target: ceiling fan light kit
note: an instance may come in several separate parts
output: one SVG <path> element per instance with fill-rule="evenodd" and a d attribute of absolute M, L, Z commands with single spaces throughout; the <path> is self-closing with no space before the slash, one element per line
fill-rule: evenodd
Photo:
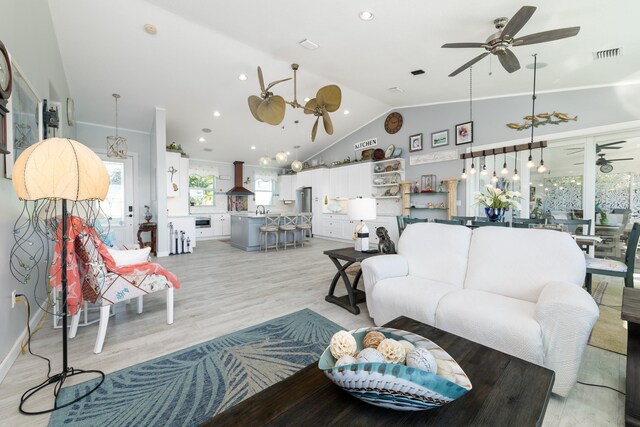
<path fill-rule="evenodd" d="M 259 96 L 252 95 L 248 99 L 248 103 L 251 113 L 256 120 L 273 125 L 279 125 L 284 118 L 287 103 L 294 109 L 301 108 L 307 114 L 316 116 L 316 120 L 312 128 L 311 137 L 312 141 L 315 141 L 318 127 L 318 122 L 322 116 L 323 126 L 327 134 L 332 135 L 334 128 L 329 113 L 337 111 L 341 103 L 341 89 L 336 85 L 328 85 L 321 88 L 317 91 L 316 97 L 307 101 L 305 105 L 300 104 L 297 100 L 297 76 L 298 64 L 293 63 L 291 67 L 293 71 L 294 91 L 294 99 L 291 101 L 286 101 L 282 96 L 276 95 L 270 91 L 275 85 L 293 79 L 289 78 L 274 81 L 269 83 L 265 88 L 263 74 L 261 69 L 258 65 L 258 77 L 261 91 Z"/>
<path fill-rule="evenodd" d="M 494 24 L 497 32 L 489 36 L 484 42 L 446 43 L 441 48 L 485 48 L 485 52 L 472 59 L 452 72 L 449 77 L 455 76 L 490 54 L 496 55 L 504 69 L 511 73 L 520 69 L 520 64 L 517 58 L 509 48 L 552 41 L 575 36 L 580 30 L 580 26 L 545 31 L 516 38 L 517 33 L 523 28 L 537 9 L 533 6 L 522 6 L 511 19 L 501 17 L 494 20 Z"/>

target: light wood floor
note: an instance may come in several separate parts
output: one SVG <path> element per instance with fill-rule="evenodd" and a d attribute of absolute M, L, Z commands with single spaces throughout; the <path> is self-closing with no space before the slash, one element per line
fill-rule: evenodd
<path fill-rule="evenodd" d="M 100 369 L 108 373 L 304 308 L 311 309 L 348 329 L 373 325 L 364 303 L 360 305 L 362 312 L 356 316 L 337 306 L 323 301 L 336 269 L 322 251 L 347 245 L 313 238 L 311 245 L 266 253 L 246 253 L 232 248 L 226 243 L 215 241 L 199 242 L 195 254 L 161 258 L 161 263 L 180 277 L 183 286 L 175 292 L 175 320 L 173 325 L 166 325 L 164 291 L 145 297 L 145 309 L 142 315 L 135 314 L 135 303 L 116 305 L 116 314 L 110 320 L 103 352 L 97 356 L 92 352 L 98 325 L 80 327 L 76 338 L 69 342 L 69 365 L 84 369 Z M 624 424 L 624 397 L 613 391 L 578 384 L 567 399 L 552 397 L 545 418 L 545 426 L 599 426 Z M 27 354 L 18 358 L 0 387 L 0 425 L 21 426 L 47 426 L 49 416 L 23 416 L 17 410 L 22 392 L 45 379 L 46 363 Z M 626 357 L 588 346 L 580 375 L 581 381 L 607 385 L 624 391 Z M 46 324 L 33 340 L 33 350 L 52 359 L 54 373 L 61 367 L 61 332 L 52 328 L 48 318 Z M 45 408 L 52 400 L 41 399 L 32 403 Z"/>

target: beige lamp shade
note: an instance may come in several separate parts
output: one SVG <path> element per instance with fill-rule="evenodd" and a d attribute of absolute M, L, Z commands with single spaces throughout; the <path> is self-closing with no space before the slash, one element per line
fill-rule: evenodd
<path fill-rule="evenodd" d="M 103 162 L 91 149 L 76 141 L 63 138 L 51 138 L 39 142 L 28 148 L 21 154 L 14 165 L 13 174 L 13 184 L 15 192 L 21 200 L 62 199 L 77 201 L 82 200 L 104 200 L 107 194 L 110 182 L 107 170 Z"/>

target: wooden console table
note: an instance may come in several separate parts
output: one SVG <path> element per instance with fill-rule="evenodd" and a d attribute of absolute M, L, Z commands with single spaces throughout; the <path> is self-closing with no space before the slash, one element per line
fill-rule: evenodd
<path fill-rule="evenodd" d="M 621 318 L 628 322 L 628 337 L 627 356 L 626 379 L 625 426 L 640 426 L 640 289 L 628 288 L 624 287 L 623 294 Z"/>
<path fill-rule="evenodd" d="M 151 247 L 151 251 L 155 257 L 157 254 L 157 224 L 150 222 L 148 223 L 143 223 L 139 224 L 139 228 L 137 233 L 137 237 L 140 247 L 143 248 L 145 247 L 145 243 L 142 240 L 141 233 L 146 232 L 150 232 L 151 236 L 150 242 L 145 242 Z"/>
<path fill-rule="evenodd" d="M 334 264 L 338 270 L 331 283 L 328 295 L 325 298 L 326 301 L 339 305 L 354 314 L 359 314 L 360 310 L 357 304 L 365 301 L 365 292 L 356 288 L 358 284 L 363 270 L 359 269 L 352 285 L 345 270 L 355 262 L 360 262 L 369 257 L 380 255 L 380 253 L 365 253 L 355 250 L 353 246 L 345 248 L 324 251 L 324 254 L 328 256 Z M 348 295 L 339 297 L 335 296 L 334 293 L 337 283 L 341 277 L 343 281 Z M 347 262 L 340 264 L 340 260 Z"/>

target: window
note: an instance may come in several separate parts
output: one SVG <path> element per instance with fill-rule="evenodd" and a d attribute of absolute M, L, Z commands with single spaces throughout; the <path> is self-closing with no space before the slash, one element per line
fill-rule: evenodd
<path fill-rule="evenodd" d="M 214 200 L 215 178 L 213 175 L 202 176 L 194 173 L 190 173 L 189 178 L 189 197 L 191 206 L 215 206 Z"/>
<path fill-rule="evenodd" d="M 117 226 L 124 226 L 125 207 L 124 163 L 104 161 L 109 176 L 110 184 L 107 196 L 104 202 L 100 204 L 107 218 L 101 219 L 101 225 L 108 228 L 109 224 Z"/>
<path fill-rule="evenodd" d="M 273 191 L 274 181 L 270 180 L 257 179 L 255 183 L 255 201 L 256 205 L 273 205 Z"/>

